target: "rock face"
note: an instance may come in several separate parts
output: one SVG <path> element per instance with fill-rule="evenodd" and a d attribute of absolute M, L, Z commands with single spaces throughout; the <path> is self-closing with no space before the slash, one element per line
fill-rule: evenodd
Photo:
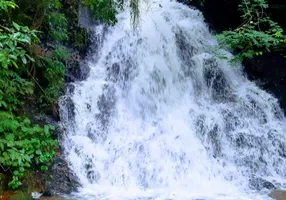
<path fill-rule="evenodd" d="M 77 178 L 70 170 L 67 163 L 62 155 L 57 155 L 54 160 L 54 163 L 46 181 L 45 185 L 45 189 L 44 196 L 54 196 L 58 194 L 69 194 L 77 189 L 80 185 Z"/>
<path fill-rule="evenodd" d="M 66 84 L 66 90 L 72 90 L 72 82 L 83 80 L 88 76 L 89 72 L 89 68 L 86 63 L 85 58 L 87 56 L 91 39 L 91 35 L 88 29 L 91 24 L 93 24 L 87 9 L 83 8 L 77 1 L 63 0 L 62 2 L 64 7 L 74 9 L 74 12 L 71 12 L 67 9 L 66 14 L 70 23 L 70 30 L 78 33 L 80 35 L 74 35 L 76 36 L 83 37 L 81 43 L 77 46 L 73 45 L 75 39 L 78 43 L 78 37 L 71 38 L 69 42 L 66 47 L 73 57 L 66 62 L 66 70 L 64 79 Z M 42 199 L 43 198 L 49 196 L 47 199 L 61 199 L 61 197 L 50 197 L 62 194 L 69 194 L 77 190 L 80 185 L 78 180 L 76 176 L 72 173 L 64 156 L 60 153 L 55 155 L 54 162 L 49 171 L 47 177 L 44 174 L 45 183 L 45 187 Z M 38 120 L 40 122 L 44 122 L 56 126 L 56 131 L 58 139 L 60 146 L 60 152 L 62 152 L 61 144 L 64 136 L 64 132 L 63 127 L 59 126 L 58 121 L 50 119 L 46 116 L 41 116 Z M 72 104 L 67 111 L 72 118 L 73 115 L 73 109 Z M 60 116 L 57 116 L 56 120 L 60 120 Z"/>
<path fill-rule="evenodd" d="M 261 87 L 267 91 L 273 94 L 279 101 L 281 106 L 284 110 L 284 113 L 286 113 L 286 67 L 285 69 L 286 63 L 286 58 L 281 55 L 277 53 L 269 53 L 246 62 L 245 63 L 245 70 L 249 78 L 257 83 Z"/>
<path fill-rule="evenodd" d="M 236 28 L 241 25 L 242 22 L 240 16 L 241 12 L 238 11 L 238 6 L 241 2 L 241 0 L 218 0 L 214 1 L 210 0 L 191 0 L 193 1 L 187 0 L 179 0 L 182 2 L 191 5 L 195 6 L 203 12 L 207 22 L 209 23 L 211 29 L 217 32 L 222 32 L 220 31 L 228 30 L 231 28 Z M 269 7 L 267 10 L 267 15 L 271 17 L 275 21 L 279 23 L 285 31 L 286 25 L 286 21 L 284 20 L 286 17 L 286 4 L 285 0 L 267 0 Z"/>
<path fill-rule="evenodd" d="M 253 178 L 249 180 L 249 187 L 255 190 L 258 190 L 259 191 L 263 189 L 275 189 L 275 188 L 274 184 L 261 178 Z"/>

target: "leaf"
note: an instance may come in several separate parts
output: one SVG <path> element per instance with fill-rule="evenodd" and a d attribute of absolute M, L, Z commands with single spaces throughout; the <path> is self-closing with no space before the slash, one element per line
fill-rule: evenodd
<path fill-rule="evenodd" d="M 34 58 L 33 58 L 27 54 L 26 56 L 30 61 L 35 62 Z"/>
<path fill-rule="evenodd" d="M 44 165 L 43 167 L 42 165 L 40 169 L 43 171 L 47 171 L 48 170 L 48 166 Z"/>
<path fill-rule="evenodd" d="M 41 150 L 37 149 L 39 150 L 36 150 L 36 154 L 39 155 L 43 154 L 42 153 Z"/>
<path fill-rule="evenodd" d="M 6 39 L 9 37 L 7 35 L 3 34 L 0 35 L 0 40 L 3 39 L 1 40 Z"/>
<path fill-rule="evenodd" d="M 19 175 L 19 171 L 17 170 L 16 169 L 13 173 L 13 175 L 18 176 Z"/>
<path fill-rule="evenodd" d="M 24 172 L 25 171 L 24 167 L 21 167 L 19 168 L 20 172 Z"/>
<path fill-rule="evenodd" d="M 49 128 L 54 131 L 56 130 L 56 127 L 51 125 L 50 124 Z"/>
<path fill-rule="evenodd" d="M 6 58 L 6 56 L 2 53 L 0 53 L 0 62 L 4 61 Z"/>
<path fill-rule="evenodd" d="M 281 32 L 276 32 L 275 35 L 275 37 L 280 38 L 283 36 Z"/>
<path fill-rule="evenodd" d="M 21 33 L 19 32 L 17 32 L 13 34 L 13 38 L 15 39 L 21 36 Z"/>
<path fill-rule="evenodd" d="M 48 138 L 50 135 L 50 130 L 49 132 L 50 127 L 46 125 L 45 124 L 44 129 L 45 134 Z"/>
<path fill-rule="evenodd" d="M 21 59 L 23 63 L 23 64 L 27 64 L 27 60 L 25 56 L 22 56 Z"/>
<path fill-rule="evenodd" d="M 3 142 L 0 142 L 0 147 L 1 151 L 4 151 L 4 146 Z"/>
<path fill-rule="evenodd" d="M 14 141 L 14 135 L 12 134 L 5 134 L 5 139 L 9 141 Z"/>
<path fill-rule="evenodd" d="M 1 64 L 2 64 L 3 69 L 4 68 L 7 68 L 9 61 L 8 63 L 9 60 L 8 59 L 4 59 Z"/>
<path fill-rule="evenodd" d="M 0 102 L 0 108 L 2 106 L 6 108 L 8 107 L 6 103 L 7 102 L 1 101 Z"/>
<path fill-rule="evenodd" d="M 21 25 L 16 24 L 18 23 L 12 22 L 14 27 L 15 27 L 17 31 L 19 31 L 21 27 L 19 26 Z"/>
<path fill-rule="evenodd" d="M 32 123 L 31 122 L 28 118 L 25 118 L 23 121 L 23 123 L 28 124 Z"/>
<path fill-rule="evenodd" d="M 12 61 L 11 61 L 16 68 L 19 68 L 16 62 Z"/>

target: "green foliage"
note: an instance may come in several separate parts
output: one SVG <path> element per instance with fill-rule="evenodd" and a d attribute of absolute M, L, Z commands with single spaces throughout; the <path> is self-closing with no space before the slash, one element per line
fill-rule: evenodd
<path fill-rule="evenodd" d="M 29 119 L 22 117 L 16 117 L 8 112 L 2 111 L 0 114 L 0 164 L 7 169 L 11 170 L 13 174 L 13 178 L 9 185 L 11 187 L 15 189 L 21 185 L 20 179 L 19 178 L 23 176 L 25 171 L 33 165 L 40 165 L 42 169 L 46 169 L 46 164 L 51 161 L 55 152 L 55 148 L 57 145 L 56 141 L 52 137 L 51 132 L 55 128 L 51 126 L 45 126 L 42 128 L 38 125 L 32 125 Z"/>
<path fill-rule="evenodd" d="M 0 34 L 0 61 L 1 65 L 0 70 L 0 165 L 2 169 L 9 170 L 12 174 L 12 180 L 8 185 L 14 189 L 21 185 L 21 178 L 27 169 L 37 166 L 43 170 L 47 169 L 46 164 L 52 160 L 57 144 L 51 134 L 54 129 L 52 126 L 44 126 L 43 128 L 38 125 L 33 125 L 27 117 L 19 114 L 19 111 L 26 97 L 33 94 L 34 90 L 34 83 L 27 78 L 30 65 L 34 65 L 35 60 L 29 53 L 30 46 L 39 40 L 37 36 L 37 31 L 31 30 L 27 27 L 11 22 L 5 26 L 1 25 Z M 8 8 L 4 6 L 17 7 L 13 4 L 7 4 L 6 1 L 0 1 L 0 11 L 6 11 Z M 63 55 L 58 51 L 54 53 L 58 57 Z"/>
<path fill-rule="evenodd" d="M 71 58 L 71 56 L 67 49 L 62 46 L 59 46 L 49 53 L 51 54 L 49 54 L 44 56 L 38 57 L 36 61 L 38 65 L 38 68 L 41 69 L 42 73 L 42 77 L 43 77 L 41 81 L 45 83 L 41 88 L 42 92 L 39 98 L 39 102 L 40 102 L 42 108 L 44 108 L 56 105 L 59 97 L 61 94 L 62 89 L 64 85 L 64 81 L 65 65 L 65 61 Z"/>
<path fill-rule="evenodd" d="M 94 19 L 106 22 L 110 24 L 115 24 L 117 21 L 116 17 L 117 11 L 115 6 L 115 2 L 112 0 L 82 0 L 81 3 L 89 8 L 90 8 L 90 10 L 94 11 L 93 14 Z"/>
<path fill-rule="evenodd" d="M 52 52 L 52 57 L 53 57 L 58 60 L 68 59 L 72 57 L 71 56 L 70 54 L 65 47 L 61 46 L 58 47 L 54 50 Z"/>
<path fill-rule="evenodd" d="M 241 18 L 245 20 L 253 19 L 257 18 L 262 18 L 264 14 L 263 11 L 268 8 L 268 3 L 264 0 L 242 0 L 238 7 L 238 10 L 242 12 Z"/>
<path fill-rule="evenodd" d="M 25 17 L 28 21 L 19 20 L 23 23 L 31 24 L 31 27 L 40 29 L 41 31 L 30 30 L 29 28 L 20 26 L 22 28 L 15 34 L 13 31 L 9 36 L 9 42 L 16 42 L 14 37 L 20 30 L 24 35 L 28 42 L 24 44 L 16 44 L 13 46 L 7 44 L 7 52 L 11 50 L 10 54 L 3 52 L 6 56 L 5 57 L 0 55 L 0 61 L 7 62 L 12 62 L 17 68 L 19 64 L 25 67 L 23 75 L 32 79 L 35 84 L 35 89 L 41 108 L 46 111 L 48 107 L 52 107 L 54 112 L 58 98 L 60 95 L 62 90 L 64 79 L 64 70 L 65 66 L 64 61 L 70 58 L 68 51 L 64 48 L 58 47 L 52 51 L 48 50 L 44 47 L 39 45 L 35 49 L 33 44 L 37 41 L 36 34 L 40 35 L 41 38 L 52 42 L 52 46 L 61 46 L 61 43 L 68 41 L 68 31 L 69 25 L 64 13 L 61 11 L 62 5 L 59 0 L 36 0 L 28 3 L 23 0 L 17 0 L 21 9 L 17 13 L 13 13 L 12 16 L 16 19 Z M 9 56 L 15 60 L 7 59 Z M 21 57 L 20 62 L 18 58 L 20 56 Z M 17 45 L 17 49 L 13 47 Z M 28 55 L 29 52 L 33 56 Z M 34 61 L 33 57 L 35 58 L 35 63 Z"/>
<path fill-rule="evenodd" d="M 67 30 L 68 25 L 67 20 L 64 14 L 60 13 L 55 11 L 55 12 L 50 13 L 50 14 L 48 17 L 48 21 L 50 29 L 49 34 L 49 35 L 52 39 L 60 41 L 64 41 L 68 40 L 68 28 Z"/>
<path fill-rule="evenodd" d="M 277 23 L 273 21 L 265 14 L 265 9 L 269 8 L 266 0 L 242 0 L 241 4 L 239 5 L 239 9 L 242 13 L 241 17 L 244 21 L 242 25 L 235 30 L 225 31 L 217 37 L 221 45 L 237 52 L 236 55 L 232 61 L 240 61 L 246 59 L 250 59 L 256 56 L 262 55 L 264 52 L 277 51 L 284 49 L 286 42 L 286 38 L 283 34 L 283 30 Z"/>
<path fill-rule="evenodd" d="M 8 170 L 12 175 L 12 179 L 8 186 L 15 188 L 21 186 L 21 178 L 27 170 L 32 169 L 48 170 L 47 164 L 52 160 L 57 144 L 52 133 L 55 127 L 47 126 L 42 127 L 32 124 L 26 115 L 22 107 L 26 100 L 33 96 L 37 98 L 41 104 L 41 107 L 54 107 L 56 105 L 64 84 L 65 62 L 72 58 L 67 49 L 61 45 L 68 40 L 70 21 L 68 21 L 62 9 L 62 5 L 59 0 L 37 0 L 28 2 L 24 0 L 15 0 L 20 8 L 13 12 L 13 8 L 19 8 L 16 4 L 11 1 L 6 1 L 0 0 L 0 61 L 1 65 L 0 70 L 0 169 Z M 36 45 L 39 41 L 38 35 L 52 43 L 52 51 L 50 46 L 48 50 L 44 45 Z"/>
<path fill-rule="evenodd" d="M 30 44 L 33 42 L 38 41 L 38 37 L 36 36 L 36 32 L 35 30 L 31 30 L 27 27 L 21 26 L 14 22 L 13 23 L 13 27 L 8 28 L 4 27 L 3 26 L 0 30 L 0 48 L 1 46 L 0 55 L 0 59 L 1 65 L 3 68 L 7 68 L 9 66 L 14 65 L 17 69 L 19 64 L 23 65 L 27 64 L 28 60 L 31 61 L 35 61 L 26 53 L 25 46 Z M 19 59 L 22 62 L 18 62 Z"/>
<path fill-rule="evenodd" d="M 19 106 L 23 104 L 22 98 L 27 95 L 31 95 L 33 92 L 33 83 L 26 80 L 20 77 L 18 73 L 8 69 L 0 69 L 0 109 L 2 110 L 6 110 L 11 111 L 15 110 L 20 107 Z"/>
<path fill-rule="evenodd" d="M 54 50 L 47 54 L 39 56 L 36 61 L 38 69 L 42 72 L 41 88 L 42 92 L 39 96 L 39 102 L 42 108 L 54 107 L 57 103 L 58 99 L 61 94 L 62 89 L 64 85 L 65 61 L 71 57 L 67 49 L 60 44 L 69 40 L 69 36 L 68 31 L 69 23 L 64 13 L 61 11 L 62 5 L 59 0 L 48 0 L 47 7 L 47 12 L 44 23 L 48 24 L 48 29 L 44 31 L 48 32 L 48 37 L 57 44 Z"/>
<path fill-rule="evenodd" d="M 112 25 L 116 24 L 117 20 L 116 16 L 118 13 L 118 9 L 123 9 L 125 1 L 123 0 L 115 1 L 117 0 L 81 0 L 81 3 L 87 7 L 92 11 L 93 11 L 93 18 L 100 21 L 105 22 Z M 139 1 L 141 0 L 129 0 L 129 5 L 131 13 L 131 22 L 134 28 L 135 27 L 136 27 L 138 23 L 139 19 L 139 13 L 140 15 L 139 8 Z"/>
<path fill-rule="evenodd" d="M 59 58 L 55 57 L 41 57 L 44 68 L 44 76 L 47 82 L 48 82 L 47 87 L 44 88 L 44 92 L 40 96 L 39 100 L 42 106 L 46 107 L 50 105 L 56 105 L 61 92 L 64 85 L 64 78 L 63 78 L 65 71 L 65 65 L 61 62 Z M 57 56 L 62 56 L 59 54 L 57 54 Z M 58 53 L 60 52 L 55 52 Z"/>
<path fill-rule="evenodd" d="M 132 11 L 131 16 L 131 22 L 133 26 L 134 29 L 137 25 L 138 24 L 140 11 L 139 10 L 139 0 L 131 0 L 130 3 L 131 13 Z"/>
<path fill-rule="evenodd" d="M 10 1 L 0 0 L 0 10 L 4 10 L 6 13 L 8 10 L 8 8 L 16 8 L 17 5 L 12 1 Z"/>
<path fill-rule="evenodd" d="M 73 30 L 70 32 L 69 37 L 70 41 L 73 45 L 74 46 L 78 48 L 82 48 L 86 46 L 88 42 L 87 36 L 87 32 L 83 29 L 79 28 L 75 30 Z"/>
<path fill-rule="evenodd" d="M 48 6 L 47 7 L 51 9 L 52 8 L 53 9 L 57 9 L 62 8 L 62 5 L 60 1 L 58 0 L 49 0 L 45 2 L 49 3 L 48 4 Z"/>
<path fill-rule="evenodd" d="M 21 97 L 32 93 L 33 89 L 33 84 L 25 79 L 21 78 L 20 74 L 25 66 L 29 61 L 32 62 L 35 60 L 29 55 L 28 56 L 25 46 L 30 44 L 38 40 L 36 35 L 36 31 L 33 31 L 26 27 L 21 26 L 13 22 L 13 26 L 9 28 L 2 26 L 2 29 L 0 31 L 0 61 L 1 65 L 0 72 L 0 108 L 5 109 L 10 111 L 15 110 L 18 106 L 22 104 Z M 13 66 L 19 70 L 14 72 Z"/>

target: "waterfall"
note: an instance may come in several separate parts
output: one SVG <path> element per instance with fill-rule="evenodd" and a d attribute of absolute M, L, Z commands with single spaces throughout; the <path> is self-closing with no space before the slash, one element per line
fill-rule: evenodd
<path fill-rule="evenodd" d="M 218 59 L 214 52 L 217 43 L 199 11 L 174 1 L 164 0 L 152 0 L 140 2 L 140 21 L 136 30 L 132 29 L 128 9 L 118 15 L 118 23 L 112 27 L 95 26 L 94 31 L 96 49 L 89 59 L 90 74 L 86 80 L 73 83 L 61 100 L 61 118 L 66 130 L 63 143 L 66 157 L 71 169 L 79 179 L 82 185 L 78 194 L 81 198 L 105 200 L 126 199 L 195 200 L 266 200 L 267 187 L 255 188 L 259 184 L 256 180 L 265 180 L 279 188 L 285 188 L 286 167 L 286 150 L 285 139 L 286 121 L 277 101 L 273 96 L 257 87 L 255 83 L 251 82 L 246 78 L 240 65 L 232 66 L 225 60 Z M 231 58 L 231 53 L 220 50 L 224 54 Z"/>

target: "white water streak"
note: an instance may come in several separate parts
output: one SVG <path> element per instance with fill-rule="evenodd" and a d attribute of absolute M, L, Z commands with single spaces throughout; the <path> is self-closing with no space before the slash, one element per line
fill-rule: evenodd
<path fill-rule="evenodd" d="M 282 187 L 282 181 L 286 174 L 285 165 L 285 119 L 278 105 L 277 100 L 244 77 L 240 66 L 229 66 L 227 61 L 215 59 L 210 53 L 216 43 L 209 31 L 200 12 L 178 3 L 166 0 L 158 1 L 141 2 L 141 19 L 137 32 L 131 30 L 130 17 L 127 11 L 118 15 L 119 23 L 107 30 L 98 60 L 90 59 L 90 74 L 87 80 L 74 84 L 74 92 L 65 96 L 71 98 L 74 105 L 74 117 L 68 117 L 66 112 L 62 112 L 62 118 L 67 127 L 67 136 L 65 140 L 65 151 L 71 168 L 82 182 L 81 197 L 87 195 L 86 199 L 175 199 L 210 199 L 245 200 L 266 199 L 268 198 L 249 188 L 249 179 L 255 177 L 273 181 Z M 69 105 L 62 100 L 62 109 L 67 110 Z M 94 29 L 102 31 L 102 26 Z"/>

